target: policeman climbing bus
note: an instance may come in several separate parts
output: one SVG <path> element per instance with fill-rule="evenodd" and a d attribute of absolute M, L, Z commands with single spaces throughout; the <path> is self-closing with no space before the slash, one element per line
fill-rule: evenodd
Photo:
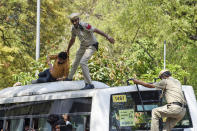
<path fill-rule="evenodd" d="M 145 82 L 134 79 L 133 80 L 135 84 L 139 84 L 149 88 L 155 88 L 162 89 L 162 94 L 161 98 L 165 94 L 167 104 L 161 107 L 155 108 L 152 111 L 151 130 L 152 131 L 158 131 L 159 129 L 159 119 L 163 117 L 167 117 L 166 122 L 164 129 L 167 131 L 169 131 L 185 116 L 186 110 L 186 102 L 183 93 L 182 89 L 181 84 L 178 80 L 171 77 L 171 75 L 170 71 L 166 70 L 162 70 L 159 75 L 159 77 L 161 80 L 162 81 L 153 84 L 145 83 Z"/>

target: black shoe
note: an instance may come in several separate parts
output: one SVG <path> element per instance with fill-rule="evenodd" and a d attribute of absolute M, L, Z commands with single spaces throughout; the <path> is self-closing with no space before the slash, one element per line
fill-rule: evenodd
<path fill-rule="evenodd" d="M 66 78 L 62 81 L 72 81 L 72 79 Z"/>
<path fill-rule="evenodd" d="M 94 89 L 95 88 L 93 84 L 88 84 L 86 83 L 84 88 L 80 89 L 83 90 L 90 89 Z"/>

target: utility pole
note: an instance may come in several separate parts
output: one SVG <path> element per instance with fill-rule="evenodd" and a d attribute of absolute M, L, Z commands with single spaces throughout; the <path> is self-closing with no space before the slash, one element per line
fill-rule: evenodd
<path fill-rule="evenodd" d="M 166 68 L 166 39 L 164 42 L 164 71 Z"/>
<path fill-rule="evenodd" d="M 40 56 L 40 0 L 37 0 L 37 21 L 36 34 L 36 61 L 38 61 Z"/>

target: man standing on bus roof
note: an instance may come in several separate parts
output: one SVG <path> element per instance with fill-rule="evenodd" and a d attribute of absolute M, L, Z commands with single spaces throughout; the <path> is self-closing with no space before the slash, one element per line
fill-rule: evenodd
<path fill-rule="evenodd" d="M 77 35 L 80 41 L 80 47 L 77 52 L 75 60 L 72 66 L 71 72 L 69 74 L 67 79 L 65 80 L 72 80 L 75 73 L 79 64 L 81 65 L 83 76 L 84 76 L 85 86 L 83 89 L 93 89 L 94 87 L 94 85 L 93 85 L 89 74 L 88 61 L 94 53 L 97 49 L 98 51 L 98 43 L 93 33 L 95 32 L 105 37 L 109 42 L 113 44 L 115 42 L 114 39 L 98 29 L 94 28 L 94 27 L 87 23 L 81 22 L 79 18 L 80 13 L 72 13 L 69 17 L 72 24 L 73 24 L 71 32 L 72 32 L 72 35 L 70 41 L 68 45 L 67 51 L 69 51 L 71 47 L 74 43 Z"/>
<path fill-rule="evenodd" d="M 156 108 L 152 110 L 152 114 L 151 131 L 159 131 L 159 119 L 163 117 L 167 117 L 166 124 L 164 128 L 167 131 L 171 131 L 171 130 L 176 124 L 178 122 L 183 118 L 186 112 L 186 102 L 183 93 L 182 89 L 181 84 L 178 80 L 171 77 L 171 75 L 170 71 L 166 70 L 162 70 L 159 74 L 159 78 L 162 80 L 159 82 L 157 82 L 153 84 L 146 83 L 142 81 L 134 79 L 135 80 L 133 80 L 135 84 L 139 84 L 149 88 L 155 88 L 162 89 L 162 98 L 164 94 L 167 102 L 167 104 L 161 107 Z"/>

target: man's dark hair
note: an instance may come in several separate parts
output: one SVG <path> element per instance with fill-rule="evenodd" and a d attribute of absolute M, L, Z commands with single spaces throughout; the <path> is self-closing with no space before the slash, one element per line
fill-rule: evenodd
<path fill-rule="evenodd" d="M 64 60 L 68 59 L 67 58 L 67 53 L 65 52 L 61 52 L 58 54 L 58 58 L 60 58 Z"/>
<path fill-rule="evenodd" d="M 66 125 L 65 121 L 62 119 L 58 120 L 58 121 L 54 123 L 54 127 L 58 125 L 59 127 L 60 125 L 60 131 L 72 131 L 72 125 Z"/>
<path fill-rule="evenodd" d="M 172 76 L 171 75 L 171 72 L 169 71 L 167 71 L 163 73 L 162 76 L 163 78 L 163 76 L 168 77 Z"/>
<path fill-rule="evenodd" d="M 54 114 L 52 114 L 48 116 L 47 121 L 53 128 L 55 124 L 58 120 L 59 122 L 59 118 L 60 119 L 58 115 Z"/>

